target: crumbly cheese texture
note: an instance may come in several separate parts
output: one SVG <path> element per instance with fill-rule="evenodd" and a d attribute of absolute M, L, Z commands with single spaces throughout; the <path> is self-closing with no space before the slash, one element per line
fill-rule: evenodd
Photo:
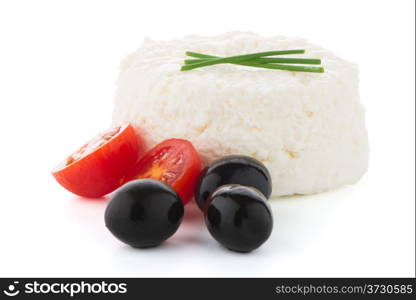
<path fill-rule="evenodd" d="M 121 65 L 117 86 L 113 119 L 115 125 L 130 121 L 147 139 L 150 147 L 167 138 L 181 138 L 190 140 L 198 150 L 205 164 L 225 155 L 240 154 L 252 156 L 265 164 L 271 173 L 273 184 L 273 196 L 317 193 L 358 181 L 368 168 L 368 138 L 365 126 L 365 112 L 359 97 L 357 65 L 337 57 L 331 52 L 304 40 L 278 36 L 265 38 L 253 33 L 232 32 L 222 35 L 207 37 L 195 35 L 168 41 L 154 41 L 147 38 L 137 51 L 127 56 Z M 233 65 L 216 65 L 188 71 L 180 71 L 187 50 L 218 56 L 230 56 L 265 51 L 286 49 L 305 49 L 307 54 L 286 56 L 320 58 L 326 73 L 306 73 L 264 69 Z"/>

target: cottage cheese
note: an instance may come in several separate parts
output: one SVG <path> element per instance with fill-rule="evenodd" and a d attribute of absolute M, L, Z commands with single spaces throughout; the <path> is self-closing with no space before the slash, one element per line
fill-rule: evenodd
<path fill-rule="evenodd" d="M 336 56 L 329 51 L 309 43 L 303 39 L 296 39 L 280 36 L 265 38 L 252 33 L 233 32 L 222 35 L 209 37 L 191 36 L 169 41 L 145 40 L 138 50 L 128 56 L 121 64 L 116 93 L 113 120 L 116 125 L 129 121 L 147 138 L 149 147 L 167 138 L 182 138 L 190 140 L 200 153 L 206 164 L 215 159 L 228 154 L 245 154 L 260 160 L 269 168 L 273 182 L 273 196 L 316 193 L 356 182 L 366 172 L 368 164 L 368 140 L 365 124 L 364 108 L 360 102 L 358 86 L 358 66 Z M 306 54 L 291 57 L 302 57 L 321 58 L 325 73 L 318 74 L 271 70 L 232 65 L 218 65 L 187 71 L 180 71 L 187 50 L 220 56 L 229 56 L 263 51 L 306 48 Z"/>

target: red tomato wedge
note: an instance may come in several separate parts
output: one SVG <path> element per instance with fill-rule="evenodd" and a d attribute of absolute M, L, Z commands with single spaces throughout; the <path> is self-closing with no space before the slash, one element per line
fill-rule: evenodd
<path fill-rule="evenodd" d="M 121 126 L 116 126 L 105 131 L 99 134 L 79 149 L 69 156 L 55 168 L 53 169 L 52 174 L 59 183 L 65 188 L 75 194 L 80 196 L 93 198 L 105 195 L 113 191 L 123 183 L 123 179 L 127 171 L 137 162 L 144 150 L 144 144 L 142 138 L 138 135 L 130 124 L 126 124 Z"/>
<path fill-rule="evenodd" d="M 131 170 L 126 178 L 126 182 L 135 179 L 150 178 L 162 181 L 171 186 L 180 196 L 184 205 L 192 199 L 199 176 L 201 172 L 201 161 L 196 150 L 189 141 L 181 139 L 168 139 L 157 145 L 146 153 L 138 162 L 135 167 Z"/>

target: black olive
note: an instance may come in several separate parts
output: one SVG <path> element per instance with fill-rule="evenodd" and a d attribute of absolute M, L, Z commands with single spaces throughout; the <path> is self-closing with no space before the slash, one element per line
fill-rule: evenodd
<path fill-rule="evenodd" d="M 141 179 L 132 181 L 124 185 L 115 192 L 105 211 L 105 223 L 107 227 L 112 233 L 116 237 L 123 242 L 134 247 L 148 247 L 157 246 L 174 234 L 177 230 L 182 221 L 184 210 L 183 204 L 179 196 L 172 188 L 160 181 L 152 179 Z"/>
<path fill-rule="evenodd" d="M 272 190 L 272 183 L 270 174 L 266 167 L 262 163 L 255 159 L 247 156 L 237 155 L 233 155 L 224 157 L 213 162 L 209 167 L 205 168 L 201 175 L 199 183 L 196 190 L 195 198 L 200 209 L 203 209 L 208 196 L 217 188 L 223 185 L 230 184 L 238 184 L 257 188 L 266 198 L 270 197 Z"/>
<path fill-rule="evenodd" d="M 237 185 L 224 185 L 213 192 L 208 199 L 204 211 L 205 222 L 209 231 L 214 238 L 225 247 L 231 250 L 241 252 L 249 252 L 259 247 L 268 239 L 271 234 L 273 226 L 273 218 L 270 206 L 263 194 L 254 188 Z"/>

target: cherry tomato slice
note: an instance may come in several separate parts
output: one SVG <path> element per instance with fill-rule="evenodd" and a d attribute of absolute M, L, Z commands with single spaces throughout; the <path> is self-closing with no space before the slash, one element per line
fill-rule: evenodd
<path fill-rule="evenodd" d="M 160 143 L 150 150 L 142 157 L 131 171 L 127 177 L 127 181 L 144 178 L 150 178 L 159 180 L 171 186 L 180 196 L 184 204 L 188 203 L 192 199 L 201 170 L 201 161 L 196 150 L 189 141 L 181 139 L 169 139 Z"/>
<path fill-rule="evenodd" d="M 136 164 L 141 155 L 144 151 L 144 144 L 142 138 L 138 135 L 130 124 L 126 124 L 121 126 L 116 126 L 99 134 L 79 149 L 69 156 L 55 168 L 53 169 L 52 174 L 59 183 L 65 188 L 75 194 L 80 196 L 93 198 L 100 197 L 113 191 L 120 186 L 123 182 L 122 180 L 129 169 Z"/>

